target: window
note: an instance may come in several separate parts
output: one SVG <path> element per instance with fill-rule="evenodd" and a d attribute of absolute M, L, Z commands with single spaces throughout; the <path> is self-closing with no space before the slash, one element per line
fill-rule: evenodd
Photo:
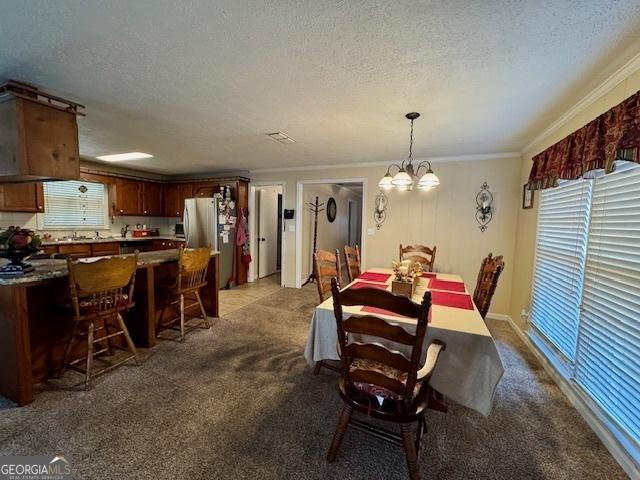
<path fill-rule="evenodd" d="M 578 180 L 565 183 L 558 187 L 542 191 L 540 198 L 537 239 L 536 262 L 531 312 L 532 324 L 570 361 L 574 360 L 577 341 L 579 309 L 581 299 L 588 231 L 589 212 L 592 183 L 590 180 Z"/>
<path fill-rule="evenodd" d="M 623 163 L 611 174 L 592 180 L 579 180 L 546 190 L 541 194 L 531 320 L 536 330 L 558 349 L 569 364 L 571 379 L 582 392 L 592 399 L 609 421 L 615 422 L 625 438 L 630 439 L 638 449 L 640 442 L 640 165 Z"/>
<path fill-rule="evenodd" d="M 63 229 L 72 228 L 107 228 L 107 197 L 104 185 L 96 183 L 76 181 L 61 181 L 57 182 L 44 182 L 45 206 L 45 212 L 43 216 L 43 228 Z"/>

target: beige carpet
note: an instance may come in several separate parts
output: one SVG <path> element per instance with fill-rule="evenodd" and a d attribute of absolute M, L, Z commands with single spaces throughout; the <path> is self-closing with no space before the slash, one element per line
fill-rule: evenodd
<path fill-rule="evenodd" d="M 297 290 L 261 285 L 259 299 L 245 306 L 238 298 L 225 317 L 215 322 L 212 331 L 197 330 L 182 343 L 164 341 L 152 351 L 146 352 L 142 367 L 124 366 L 98 379 L 93 391 L 86 393 L 73 386 L 79 378 L 71 371 L 60 381 L 48 382 L 30 406 L 19 408 L 0 398 L 0 454 L 64 454 L 72 463 L 78 479 L 405 479 L 406 470 L 402 451 L 354 430 L 348 432 L 336 463 L 327 465 L 325 458 L 341 405 L 336 389 L 336 375 L 328 371 L 313 377 L 302 356 L 311 312 L 317 300 L 314 287 Z M 420 457 L 424 479 L 615 479 L 627 477 L 505 322 L 489 322 L 507 371 L 497 391 L 494 412 L 488 418 L 452 404 L 449 414 L 429 413 L 429 431 Z"/>

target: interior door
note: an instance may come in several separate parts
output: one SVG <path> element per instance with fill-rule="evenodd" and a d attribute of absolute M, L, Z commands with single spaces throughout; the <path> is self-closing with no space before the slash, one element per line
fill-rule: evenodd
<path fill-rule="evenodd" d="M 278 244 L 278 192 L 273 189 L 259 189 L 258 244 L 258 277 L 262 278 L 277 272 Z"/>

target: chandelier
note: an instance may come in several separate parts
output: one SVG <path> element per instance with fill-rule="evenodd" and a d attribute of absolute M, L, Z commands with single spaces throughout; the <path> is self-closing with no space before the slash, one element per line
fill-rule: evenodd
<path fill-rule="evenodd" d="M 403 160 L 401 164 L 391 164 L 388 168 L 386 174 L 383 176 L 378 185 L 382 190 L 389 190 L 394 188 L 400 191 L 411 191 L 415 185 L 422 190 L 429 190 L 439 185 L 440 181 L 433 171 L 429 161 L 424 161 L 414 167 L 412 154 L 413 138 L 413 122 L 421 115 L 416 112 L 406 113 L 405 117 L 411 121 L 410 137 L 409 154 L 406 160 Z M 394 167 L 398 169 L 398 172 L 392 176 L 391 171 Z M 424 174 L 419 178 L 421 168 L 424 168 Z"/>

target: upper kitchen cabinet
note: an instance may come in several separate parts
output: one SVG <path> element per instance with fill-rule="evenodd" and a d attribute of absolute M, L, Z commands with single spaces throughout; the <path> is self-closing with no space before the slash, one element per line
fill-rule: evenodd
<path fill-rule="evenodd" d="M 161 216 L 164 214 L 163 193 L 163 186 L 161 183 L 151 182 L 146 182 L 142 182 L 142 214 L 148 216 Z"/>
<path fill-rule="evenodd" d="M 186 183 L 169 183 L 164 185 L 164 215 L 170 217 L 182 217 L 184 209 L 184 199 L 193 197 L 193 185 Z"/>
<path fill-rule="evenodd" d="M 19 184 L 0 184 L 0 211 L 23 212 L 45 212 L 43 183 L 21 183 Z"/>
<path fill-rule="evenodd" d="M 142 193 L 142 182 L 137 180 L 125 178 L 116 178 L 115 182 L 110 192 L 113 204 L 113 210 L 116 215 L 139 215 L 142 211 L 142 203 L 141 199 Z"/>
<path fill-rule="evenodd" d="M 31 86 L 10 81 L 0 87 L 0 160 L 0 183 L 7 183 L 54 179 L 79 179 L 79 157 L 78 130 L 76 118 L 83 106 L 45 93 Z"/>
<path fill-rule="evenodd" d="M 194 198 L 205 197 L 213 197 L 215 193 L 219 192 L 219 184 L 212 182 L 200 182 L 193 185 L 193 191 L 192 193 Z"/>

